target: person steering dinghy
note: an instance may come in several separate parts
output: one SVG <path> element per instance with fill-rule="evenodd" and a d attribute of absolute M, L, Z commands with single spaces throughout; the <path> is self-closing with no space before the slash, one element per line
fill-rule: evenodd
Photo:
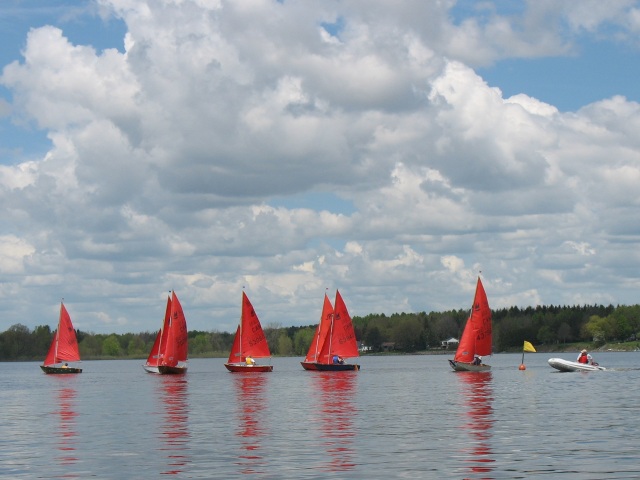
<path fill-rule="evenodd" d="M 582 364 L 593 365 L 597 366 L 599 364 L 598 363 L 594 361 L 592 356 L 590 355 L 586 349 L 583 349 L 580 353 L 577 359 L 577 362 Z"/>

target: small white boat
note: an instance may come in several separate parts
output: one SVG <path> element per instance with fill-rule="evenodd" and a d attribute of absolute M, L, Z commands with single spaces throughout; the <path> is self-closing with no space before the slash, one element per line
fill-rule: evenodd
<path fill-rule="evenodd" d="M 581 363 L 573 361 L 568 361 L 563 359 L 557 358 L 552 358 L 548 360 L 550 366 L 560 371 L 564 372 L 587 371 L 606 370 L 606 368 L 598 365 L 586 364 Z"/>

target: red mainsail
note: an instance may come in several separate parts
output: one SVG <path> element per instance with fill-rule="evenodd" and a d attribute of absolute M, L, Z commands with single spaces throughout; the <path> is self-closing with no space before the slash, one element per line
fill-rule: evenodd
<path fill-rule="evenodd" d="M 321 350 L 331 326 L 332 319 L 334 312 L 333 307 L 327 295 L 325 293 L 323 308 L 320 320 L 316 330 L 304 362 L 318 362 Z"/>
<path fill-rule="evenodd" d="M 356 338 L 351 318 L 339 291 L 336 291 L 334 313 L 330 327 L 330 331 L 322 346 L 318 363 L 331 364 L 334 355 L 346 358 L 359 356 Z"/>
<path fill-rule="evenodd" d="M 166 332 L 167 341 L 162 365 L 172 366 L 176 366 L 179 362 L 183 362 L 187 361 L 188 353 L 188 334 L 186 320 L 180 303 L 175 292 L 172 291 L 170 316 L 168 328 L 168 332 Z"/>
<path fill-rule="evenodd" d="M 454 359 L 453 361 L 471 363 L 476 355 L 484 356 L 492 354 L 492 316 L 485 291 L 482 282 L 478 276 L 477 285 L 471 312 L 460 340 Z"/>
<path fill-rule="evenodd" d="M 247 356 L 258 358 L 270 357 L 271 356 L 266 337 L 262 328 L 258 317 L 252 305 L 245 292 L 243 290 L 242 299 L 242 307 L 241 318 L 229 357 L 228 363 L 235 363 L 244 362 Z"/>
<path fill-rule="evenodd" d="M 62 302 L 61 304 L 58 328 L 54 335 L 52 342 L 44 362 L 44 366 L 49 366 L 66 361 L 80 361 L 80 356 L 75 331 L 71 321 L 70 316 Z"/>

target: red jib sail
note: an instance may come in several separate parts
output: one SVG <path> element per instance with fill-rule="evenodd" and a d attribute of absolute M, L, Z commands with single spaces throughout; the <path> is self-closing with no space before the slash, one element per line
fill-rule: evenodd
<path fill-rule="evenodd" d="M 242 355 L 241 348 L 241 329 L 240 325 L 238 325 L 234 340 L 227 363 L 232 363 L 245 362 L 246 355 Z"/>
<path fill-rule="evenodd" d="M 455 361 L 471 363 L 476 355 L 484 356 L 492 354 L 492 319 L 491 312 L 483 285 L 479 277 L 478 279 L 472 309 L 461 338 L 454 359 Z"/>
<path fill-rule="evenodd" d="M 161 328 L 157 334 L 156 338 L 148 358 L 147 361 L 147 365 L 154 366 L 160 365 L 161 359 L 165 354 L 168 328 L 171 312 L 171 297 L 168 297 L 164 320 Z"/>
<path fill-rule="evenodd" d="M 180 303 L 175 292 L 172 292 L 170 318 L 167 335 L 167 341 L 164 358 L 161 365 L 176 366 L 179 362 L 183 362 L 187 361 L 188 353 L 188 336 L 186 320 Z"/>
<path fill-rule="evenodd" d="M 71 321 L 70 316 L 62 302 L 61 304 L 58 328 L 54 335 L 50 348 L 44 361 L 44 366 L 50 366 L 65 361 L 80 361 L 80 356 L 75 331 Z"/>
<path fill-rule="evenodd" d="M 322 347 L 318 363 L 328 364 L 332 363 L 332 357 L 335 355 L 346 358 L 359 356 L 356 338 L 351 318 L 339 291 L 336 291 L 336 295 L 333 319 L 332 320 L 329 333 Z"/>
<path fill-rule="evenodd" d="M 330 330 L 334 310 L 327 295 L 325 293 L 323 308 L 320 320 L 315 332 L 307 354 L 303 362 L 311 363 L 319 361 L 319 356 L 323 345 L 327 337 L 327 334 Z"/>
<path fill-rule="evenodd" d="M 244 362 L 247 356 L 258 358 L 270 357 L 271 356 L 267 341 L 258 317 L 252 305 L 245 292 L 242 293 L 242 307 L 241 318 L 230 354 L 228 363 L 233 363 Z"/>

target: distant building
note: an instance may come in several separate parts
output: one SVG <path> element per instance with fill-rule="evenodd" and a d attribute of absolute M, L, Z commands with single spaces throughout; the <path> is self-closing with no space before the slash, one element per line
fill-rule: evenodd
<path fill-rule="evenodd" d="M 452 349 L 457 348 L 458 344 L 459 344 L 459 340 L 453 337 L 450 338 L 441 342 L 441 348 L 444 349 Z"/>
<path fill-rule="evenodd" d="M 362 342 L 357 342 L 358 350 L 360 352 L 367 352 L 372 350 L 372 348 L 371 346 L 367 346 Z"/>
<path fill-rule="evenodd" d="M 395 342 L 383 342 L 381 346 L 383 351 L 388 352 L 386 351 L 391 351 L 395 350 Z"/>

